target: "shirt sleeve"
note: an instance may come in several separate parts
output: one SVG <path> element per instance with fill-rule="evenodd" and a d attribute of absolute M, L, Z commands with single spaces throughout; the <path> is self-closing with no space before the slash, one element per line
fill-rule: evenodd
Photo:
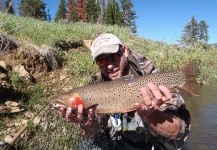
<path fill-rule="evenodd" d="M 186 108 L 184 100 L 181 95 L 180 95 L 177 93 L 172 93 L 172 99 L 171 99 L 162 105 L 161 106 L 159 110 L 161 110 L 161 111 L 175 115 L 177 119 L 178 119 L 180 124 L 180 128 L 179 132 L 177 136 L 177 139 L 181 138 L 184 134 L 185 135 L 186 130 L 185 129 L 189 127 L 190 123 L 191 120 L 189 111 Z"/>

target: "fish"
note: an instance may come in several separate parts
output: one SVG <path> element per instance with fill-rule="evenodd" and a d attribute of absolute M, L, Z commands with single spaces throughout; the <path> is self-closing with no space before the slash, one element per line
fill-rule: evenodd
<path fill-rule="evenodd" d="M 195 96 L 199 95 L 198 89 L 198 85 L 196 79 L 196 60 L 191 61 L 191 62 L 177 70 L 169 72 L 162 72 L 160 71 L 156 73 L 148 74 L 150 75 L 136 77 L 132 75 L 125 76 L 114 80 L 98 83 L 91 84 L 84 86 L 79 87 L 72 89 L 67 92 L 62 93 L 58 95 L 53 99 L 55 103 L 62 104 L 73 109 L 77 109 L 78 105 L 83 105 L 84 109 L 90 108 L 94 106 L 95 112 L 101 114 L 105 114 L 124 113 L 136 110 L 135 105 L 138 102 L 144 104 L 144 100 L 141 94 L 141 87 L 147 87 L 147 83 L 153 83 L 157 86 L 162 85 L 168 87 L 172 91 L 178 88 L 178 89 L 183 90 Z"/>

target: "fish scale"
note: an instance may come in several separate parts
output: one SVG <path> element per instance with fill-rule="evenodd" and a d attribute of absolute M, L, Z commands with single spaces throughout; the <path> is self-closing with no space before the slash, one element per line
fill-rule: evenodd
<path fill-rule="evenodd" d="M 134 104 L 137 102 L 144 103 L 143 98 L 141 94 L 141 88 L 146 87 L 148 83 L 153 83 L 158 86 L 163 85 L 171 89 L 178 88 L 194 95 L 198 95 L 198 90 L 197 83 L 195 79 L 196 73 L 196 61 L 192 61 L 180 69 L 170 72 L 162 72 L 150 74 L 145 76 L 135 77 L 132 75 L 127 76 L 111 81 L 104 82 L 92 84 L 76 88 L 73 89 L 65 93 L 60 94 L 54 98 L 55 103 L 58 102 L 65 105 L 76 109 L 80 103 L 81 104 L 84 105 L 84 108 L 91 108 L 92 106 L 96 106 L 95 112 L 98 113 L 104 114 L 119 113 L 123 113 L 135 110 Z"/>

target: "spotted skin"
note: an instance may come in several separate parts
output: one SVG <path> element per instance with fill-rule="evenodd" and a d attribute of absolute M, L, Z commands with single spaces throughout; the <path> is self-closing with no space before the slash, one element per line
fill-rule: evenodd
<path fill-rule="evenodd" d="M 158 86 L 161 85 L 165 86 L 171 89 L 178 88 L 183 90 L 194 95 L 198 95 L 197 84 L 195 78 L 196 72 L 195 65 L 196 65 L 194 60 L 182 68 L 176 71 L 170 72 L 166 72 L 162 73 L 162 72 L 152 74 L 145 76 L 141 76 L 136 78 L 132 75 L 124 77 L 111 81 L 93 84 L 73 89 L 65 93 L 59 95 L 53 100 L 63 101 L 67 105 L 73 108 L 77 108 L 77 105 L 75 105 L 75 102 L 69 102 L 74 99 L 74 100 L 79 99 L 80 103 L 82 99 L 85 109 L 97 104 L 95 111 L 102 114 L 121 113 L 128 112 L 136 109 L 134 107 L 135 102 L 144 103 L 144 101 L 141 95 L 141 88 L 147 86 L 147 83 L 153 83 Z"/>

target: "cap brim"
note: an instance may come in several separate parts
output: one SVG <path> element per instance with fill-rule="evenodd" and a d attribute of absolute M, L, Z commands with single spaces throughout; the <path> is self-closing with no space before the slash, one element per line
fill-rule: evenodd
<path fill-rule="evenodd" d="M 98 49 L 92 56 L 92 60 L 94 61 L 96 57 L 102 54 L 116 53 L 117 52 L 119 48 L 119 44 L 115 44 L 115 45 L 104 46 Z"/>

